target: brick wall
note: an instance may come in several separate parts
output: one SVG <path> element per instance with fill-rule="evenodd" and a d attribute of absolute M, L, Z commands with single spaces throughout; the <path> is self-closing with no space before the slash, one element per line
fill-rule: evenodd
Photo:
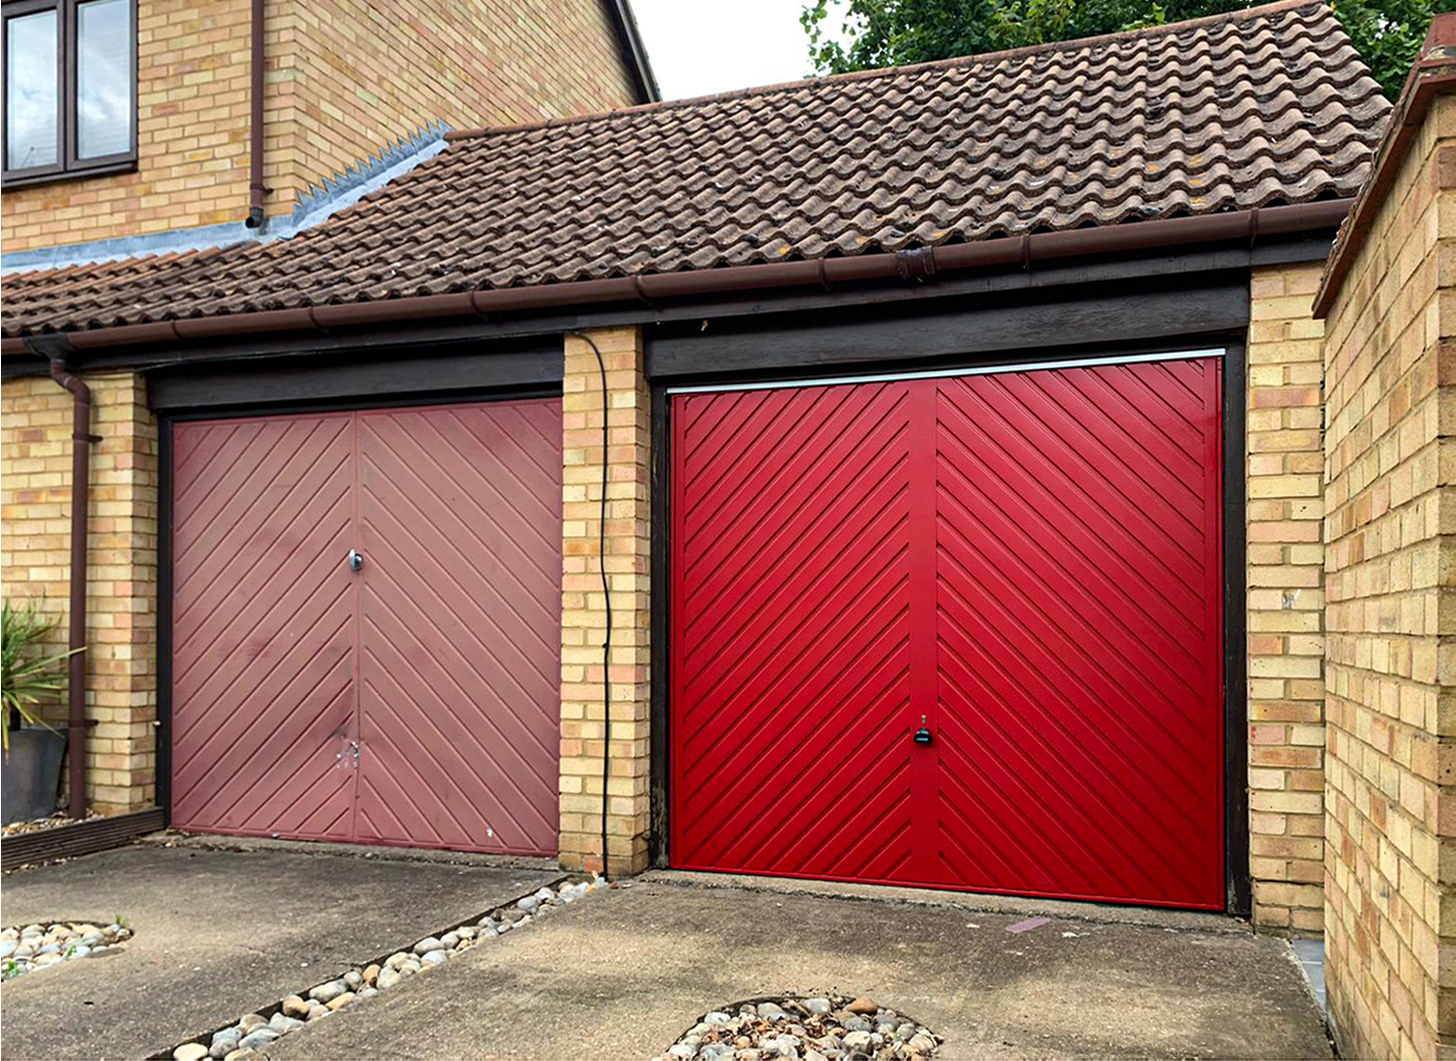
<path fill-rule="evenodd" d="M 1348 1057 L 1433 1057 L 1456 1049 L 1456 908 L 1451 887 L 1456 878 L 1456 791 L 1451 784 L 1456 763 L 1456 719 L 1450 689 L 1455 677 L 1456 506 L 1453 431 L 1456 426 L 1456 301 L 1456 97 L 1438 98 L 1402 162 L 1326 321 L 1326 572 L 1327 796 L 1326 967 L 1331 1013 Z"/>
<path fill-rule="evenodd" d="M 1320 281 L 1322 262 L 1256 268 L 1251 278 L 1251 319 L 1247 357 L 1247 579 L 1250 860 L 1256 925 L 1302 933 L 1319 933 L 1323 924 L 1323 576 L 1322 323 L 1310 318 L 1310 303 Z"/>
<path fill-rule="evenodd" d="M 640 328 L 626 327 L 590 332 L 604 357 L 607 373 L 609 424 L 606 566 L 611 594 L 613 644 L 609 672 L 603 673 L 602 650 L 607 614 L 599 575 L 603 396 L 598 364 L 590 346 L 577 336 L 566 339 L 563 385 L 564 466 L 560 849 L 563 866 L 600 868 L 604 682 L 610 685 L 612 733 L 608 817 L 612 873 L 636 872 L 646 867 L 650 768 L 648 729 L 650 684 L 649 614 L 650 470 L 650 405 Z"/>
<path fill-rule="evenodd" d="M 265 180 L 274 190 L 268 201 L 269 214 L 288 213 L 300 192 L 386 145 L 440 119 L 457 127 L 510 123 L 602 110 L 632 102 L 630 82 L 600 0 L 268 0 L 265 11 L 267 58 Z M 138 170 L 134 173 L 70 180 L 5 191 L 0 200 L 4 245 L 10 251 L 244 220 L 248 208 L 250 35 L 250 0 L 140 0 L 138 23 Z"/>
<path fill-rule="evenodd" d="M 471 0 L 465 3 L 409 0 L 287 0 L 280 23 L 276 78 L 270 89 L 276 107 L 269 124 L 271 211 L 290 208 L 298 193 L 322 175 L 337 173 L 383 144 L 409 135 L 437 120 L 458 128 L 512 124 L 605 110 L 632 103 L 631 80 L 601 0 Z"/>
<path fill-rule="evenodd" d="M 92 451 L 88 589 L 88 718 L 96 721 L 88 740 L 88 802 L 104 814 L 153 805 L 156 797 L 156 691 L 157 435 L 140 376 L 128 375 L 87 378 L 93 397 L 93 431 L 103 437 Z M 0 574 L 7 599 L 33 598 L 58 621 L 52 637 L 57 648 L 65 648 L 69 578 L 72 399 L 48 378 L 6 381 L 0 391 Z M 46 714 L 64 721 L 64 698 Z"/>
<path fill-rule="evenodd" d="M 64 181 L 5 191 L 0 197 L 4 248 L 15 250 L 241 220 L 247 209 L 247 155 L 249 0 L 140 0 L 138 18 L 138 172 Z"/>

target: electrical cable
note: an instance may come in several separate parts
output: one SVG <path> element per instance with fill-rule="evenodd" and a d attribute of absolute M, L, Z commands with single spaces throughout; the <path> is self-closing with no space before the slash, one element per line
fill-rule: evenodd
<path fill-rule="evenodd" d="M 602 880 L 610 881 L 608 866 L 608 790 L 611 730 L 610 707 L 610 657 L 612 637 L 612 606 L 606 563 L 606 524 L 608 512 L 608 461 L 609 429 L 608 424 L 610 403 L 604 359 L 599 347 L 589 335 L 579 331 L 567 333 L 581 339 L 590 346 L 595 356 L 599 370 L 603 402 L 602 443 L 602 469 L 599 523 L 599 550 L 598 563 L 605 604 L 606 629 L 603 646 L 603 746 L 601 836 Z"/>

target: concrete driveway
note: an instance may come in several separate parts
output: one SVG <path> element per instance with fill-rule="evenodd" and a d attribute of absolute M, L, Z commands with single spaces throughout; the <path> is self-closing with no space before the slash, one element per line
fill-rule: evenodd
<path fill-rule="evenodd" d="M 708 1010 L 769 995 L 866 994 L 942 1034 L 941 1058 L 993 1058 L 1330 1058 L 1322 1021 L 1286 941 L 1254 936 L 1226 918 L 1138 911 L 1121 914 L 1067 903 L 1040 907 L 1055 919 L 1020 933 L 1006 930 L 1026 921 L 1026 912 L 986 912 L 984 906 L 1016 906 L 968 897 L 906 903 L 892 892 L 847 888 L 830 895 L 791 885 L 705 886 L 692 876 L 653 876 L 620 890 L 594 893 L 520 932 L 513 932 L 269 1046 L 268 1057 L 306 1059 L 400 1058 L 649 1058 L 659 1055 Z M 1140 923 L 1107 923 L 1082 917 L 1123 916 Z"/>
<path fill-rule="evenodd" d="M 0 1054 L 17 1059 L 92 1058 L 145 1058 L 195 1036 L 450 925 L 456 924 L 562 877 L 557 870 L 419 861 L 380 850 L 375 858 L 269 849 L 229 850 L 141 845 L 11 874 L 3 879 L 3 924 L 16 926 L 43 920 L 87 920 L 104 924 L 119 915 L 127 918 L 136 935 L 121 952 L 64 963 L 6 983 L 0 996 Z"/>
<path fill-rule="evenodd" d="M 665 873 L 588 895 L 521 930 L 507 933 L 267 1046 L 268 1058 L 648 1058 L 658 1056 L 707 1011 L 766 996 L 868 995 L 944 1036 L 939 1058 L 1331 1057 L 1322 1022 L 1287 942 L 1254 936 L 1236 922 L 1216 916 L 1031 903 L 1044 922 L 1027 926 L 1028 903 L 974 896 Z M 4 925 L 56 918 L 102 921 L 124 914 L 137 934 L 123 952 L 63 964 L 8 983 L 0 994 L 4 1056 L 16 1058 L 148 1058 L 277 1000 L 559 879 L 556 870 L 413 861 L 408 854 L 381 852 L 372 858 L 268 849 L 138 846 L 8 876 L 3 881 Z"/>

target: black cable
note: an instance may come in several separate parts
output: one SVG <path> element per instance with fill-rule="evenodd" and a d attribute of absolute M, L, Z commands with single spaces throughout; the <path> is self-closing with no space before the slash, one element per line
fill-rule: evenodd
<path fill-rule="evenodd" d="M 609 436 L 608 422 L 610 403 L 604 360 L 600 349 L 590 336 L 578 331 L 567 333 L 581 339 L 591 347 L 599 368 L 603 401 L 602 446 L 602 471 L 599 528 L 599 569 L 605 601 L 606 629 L 603 647 L 604 716 L 601 833 L 602 879 L 610 882 L 608 868 L 608 818 L 609 748 L 611 737 L 610 704 L 610 656 L 612 633 L 612 607 L 606 564 L 606 538 L 605 527 L 608 511 L 608 458 Z"/>

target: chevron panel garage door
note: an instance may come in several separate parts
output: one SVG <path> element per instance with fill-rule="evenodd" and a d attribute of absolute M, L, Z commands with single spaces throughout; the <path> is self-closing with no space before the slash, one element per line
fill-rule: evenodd
<path fill-rule="evenodd" d="M 1199 908 L 1223 907 L 1220 359 L 1188 358 L 825 385 L 680 393 L 672 397 L 672 863 L 685 867 Z"/>
<path fill-rule="evenodd" d="M 560 593 L 561 449 L 559 400 L 535 400 L 177 423 L 173 433 L 172 823 L 186 830 L 548 855 L 556 850 Z"/>

